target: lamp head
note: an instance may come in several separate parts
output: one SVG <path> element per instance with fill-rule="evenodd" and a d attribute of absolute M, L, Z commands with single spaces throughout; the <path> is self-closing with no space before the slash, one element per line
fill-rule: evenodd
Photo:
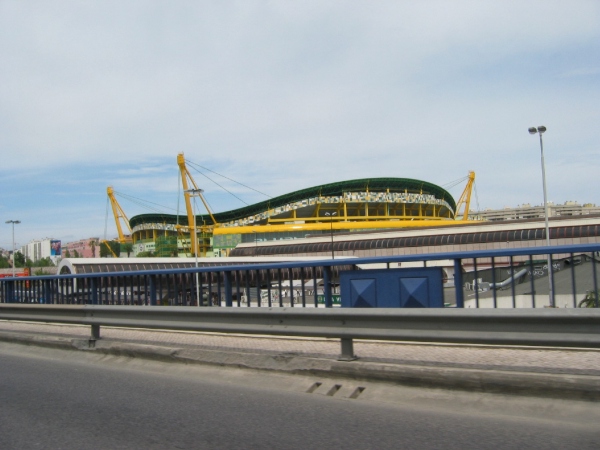
<path fill-rule="evenodd" d="M 539 126 L 537 129 L 540 134 L 544 133 L 546 131 L 546 127 L 544 126 Z"/>
<path fill-rule="evenodd" d="M 204 192 L 204 190 L 202 189 L 187 189 L 189 190 L 184 190 L 184 193 L 187 193 L 191 195 L 192 196 L 196 196 Z"/>
<path fill-rule="evenodd" d="M 528 130 L 531 135 L 532 133 L 532 135 L 537 133 L 537 129 L 534 127 L 530 127 Z"/>

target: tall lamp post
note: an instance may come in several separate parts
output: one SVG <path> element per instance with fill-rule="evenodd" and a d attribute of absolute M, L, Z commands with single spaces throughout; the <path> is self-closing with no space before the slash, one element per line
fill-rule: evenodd
<path fill-rule="evenodd" d="M 337 212 L 325 212 L 325 216 L 331 217 L 330 218 L 330 227 L 331 245 L 332 259 L 334 259 L 334 248 L 333 233 L 332 226 L 333 220 L 333 216 L 337 216 Z"/>
<path fill-rule="evenodd" d="M 13 261 L 12 262 L 12 273 L 13 279 L 16 275 L 15 268 L 15 262 L 16 264 L 15 257 L 15 242 L 14 225 L 17 224 L 21 224 L 20 220 L 9 220 L 4 223 L 10 224 L 8 223 L 12 224 L 12 251 L 13 249 L 12 257 Z"/>
<path fill-rule="evenodd" d="M 194 245 L 195 261 L 195 268 L 198 269 L 198 248 L 196 215 L 195 206 L 196 203 L 194 199 L 193 206 L 194 223 L 193 236 L 190 232 L 190 240 L 195 239 Z M 197 307 L 200 307 L 200 299 L 199 278 L 199 274 L 197 269 L 195 273 L 196 295 L 197 303 Z M 191 189 L 183 191 L 188 194 L 192 197 L 199 197 L 203 193 L 203 189 Z"/>
<path fill-rule="evenodd" d="M 530 134 L 539 134 L 541 154 L 542 177 L 543 183 L 544 208 L 545 224 L 546 244 L 549 248 L 550 242 L 549 217 L 546 185 L 545 166 L 543 144 L 542 134 L 547 131 L 545 126 L 540 126 L 538 127 L 530 127 L 528 130 Z M 549 299 L 551 307 L 555 307 L 555 302 L 553 288 L 553 279 L 551 254 L 549 252 L 547 259 L 549 290 Z"/>

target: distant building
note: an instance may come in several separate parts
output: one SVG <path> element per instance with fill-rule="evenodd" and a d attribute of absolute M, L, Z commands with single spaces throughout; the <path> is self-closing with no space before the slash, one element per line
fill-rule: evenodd
<path fill-rule="evenodd" d="M 508 207 L 496 210 L 488 209 L 482 211 L 470 212 L 470 216 L 476 217 L 483 220 L 492 221 L 527 219 L 544 218 L 544 205 L 531 206 L 530 204 L 524 204 L 516 207 Z M 548 211 L 549 217 L 582 216 L 593 214 L 600 214 L 600 208 L 594 204 L 589 203 L 581 205 L 575 201 L 568 201 L 561 205 L 556 205 L 550 201 L 548 204 Z"/>
<path fill-rule="evenodd" d="M 45 258 L 50 258 L 54 264 L 57 264 L 61 256 L 61 241 L 49 238 L 38 240 L 33 240 L 24 246 L 20 248 L 20 252 L 24 255 L 25 259 L 30 259 L 33 263 Z"/>
<path fill-rule="evenodd" d="M 92 258 L 100 256 L 100 239 L 97 237 L 92 237 L 64 244 L 62 251 L 62 257 L 77 258 Z"/>

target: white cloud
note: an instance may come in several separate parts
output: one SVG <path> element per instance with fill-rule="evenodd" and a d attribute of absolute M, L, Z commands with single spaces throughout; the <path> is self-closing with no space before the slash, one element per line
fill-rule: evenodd
<path fill-rule="evenodd" d="M 175 207 L 178 193 L 176 155 L 183 151 L 189 159 L 272 196 L 307 187 L 345 179 L 384 176 L 416 178 L 440 184 L 477 170 L 480 203 L 492 207 L 536 201 L 539 189 L 536 180 L 539 163 L 535 139 L 526 133 L 527 126 L 547 125 L 548 170 L 557 201 L 587 196 L 598 168 L 596 127 L 599 117 L 600 89 L 597 82 L 600 34 L 600 3 L 593 1 L 558 2 L 428 1 L 416 2 L 177 2 L 33 2 L 0 2 L 0 148 L 2 153 L 0 214 L 33 210 L 33 217 L 52 215 L 47 205 L 58 198 L 74 207 L 60 210 L 62 218 L 52 218 L 53 227 L 66 221 L 88 233 L 77 210 L 93 210 L 104 216 L 106 185 L 137 198 Z M 217 212 L 242 204 L 199 174 L 197 178 Z M 246 201 L 260 201 L 265 197 L 227 181 L 222 185 Z M 87 213 L 89 228 L 95 229 L 97 217 Z M 132 214 L 142 210 L 132 203 Z M 596 193 L 589 201 L 600 203 Z"/>

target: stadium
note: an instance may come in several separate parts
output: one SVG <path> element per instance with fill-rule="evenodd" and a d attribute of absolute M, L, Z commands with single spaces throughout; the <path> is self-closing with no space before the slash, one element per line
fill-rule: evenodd
<path fill-rule="evenodd" d="M 324 235 L 420 227 L 438 227 L 470 223 L 466 213 L 459 220 L 458 211 L 462 205 L 467 212 L 471 189 L 475 176 L 473 172 L 469 174 L 467 186 L 458 204 L 445 189 L 429 182 L 406 178 L 371 178 L 350 180 L 310 187 L 237 209 L 215 213 L 206 208 L 209 213 L 199 214 L 191 209 L 190 196 L 200 197 L 206 206 L 202 193 L 187 171 L 183 155 L 179 155 L 178 162 L 181 170 L 188 215 L 148 214 L 136 215 L 129 220 L 134 255 L 145 252 L 160 256 L 191 256 L 195 254 L 194 241 L 188 238 L 195 233 L 197 237 L 198 255 L 202 257 L 227 256 L 238 244 L 300 239 Z M 188 179 L 195 188 L 188 185 Z"/>

